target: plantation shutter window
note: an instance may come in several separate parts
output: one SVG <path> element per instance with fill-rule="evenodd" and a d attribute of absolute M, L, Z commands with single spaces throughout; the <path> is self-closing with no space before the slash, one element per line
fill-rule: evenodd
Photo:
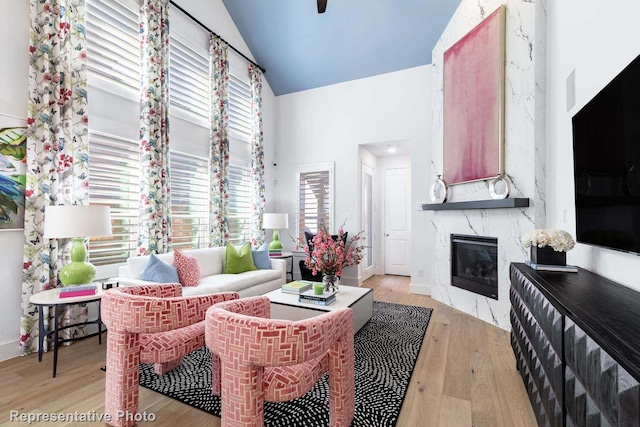
<path fill-rule="evenodd" d="M 229 210 L 228 214 L 229 228 L 229 242 L 235 245 L 240 245 L 250 240 L 252 212 L 252 179 L 250 162 L 251 156 L 251 96 L 248 69 L 243 67 L 245 60 L 240 60 L 238 55 L 230 52 L 229 109 L 229 141 L 230 161 L 228 173 L 229 191 Z"/>
<path fill-rule="evenodd" d="M 252 204 L 251 205 L 252 189 L 251 187 L 252 183 L 251 171 L 248 164 L 239 165 L 231 163 L 229 169 L 229 175 L 228 179 L 230 196 L 228 217 L 229 221 L 229 242 L 235 245 L 240 245 L 250 240 L 250 227 Z"/>
<path fill-rule="evenodd" d="M 90 178 L 90 185 L 89 189 L 91 205 L 110 206 L 113 236 L 90 238 L 89 261 L 97 266 L 125 262 L 131 256 L 135 255 L 137 240 L 139 197 L 139 155 L 138 142 L 99 132 L 89 131 L 89 155 L 91 160 L 89 168 Z"/>
<path fill-rule="evenodd" d="M 171 25 L 169 73 L 170 151 L 171 203 L 172 233 L 172 250 L 181 250 L 208 247 L 209 212 L 209 173 L 208 150 L 209 128 L 209 88 L 208 33 L 203 30 L 179 10 L 171 8 L 169 12 Z"/>
<path fill-rule="evenodd" d="M 317 233 L 319 227 L 322 223 L 327 229 L 331 229 L 333 225 L 332 217 L 333 201 L 333 164 L 324 166 L 308 167 L 304 170 L 300 170 L 296 173 L 297 177 L 297 232 L 298 236 L 304 238 L 304 232 L 308 231 L 313 233 Z"/>
<path fill-rule="evenodd" d="M 250 83 L 247 69 L 242 73 L 232 68 L 230 71 L 229 92 L 229 118 L 230 140 L 238 139 L 247 143 L 251 141 L 252 124 Z"/>
<path fill-rule="evenodd" d="M 122 263 L 135 254 L 137 240 L 139 200 L 139 109 L 140 65 L 138 17 L 140 5 L 134 0 L 86 0 L 87 61 L 88 89 L 92 95 L 89 105 L 89 200 L 91 205 L 110 206 L 113 236 L 90 238 L 89 259 L 96 267 Z M 109 270 L 110 275 L 118 270 Z"/>
<path fill-rule="evenodd" d="M 202 126 L 208 127 L 209 109 L 209 80 L 208 76 L 209 68 L 206 46 L 199 46 L 189 43 L 180 36 L 172 34 L 170 42 L 170 113 L 178 115 L 183 119 L 191 121 Z"/>
<path fill-rule="evenodd" d="M 140 78 L 140 62 L 138 20 L 139 11 L 137 2 L 130 0 L 86 0 L 87 52 L 88 59 L 87 68 L 89 77 L 101 79 L 130 91 L 137 97 L 139 92 Z"/>
<path fill-rule="evenodd" d="M 208 189 L 209 175 L 209 166 L 207 158 L 192 155 L 171 150 L 171 185 L 172 246 L 174 250 L 208 247 L 209 193 Z"/>

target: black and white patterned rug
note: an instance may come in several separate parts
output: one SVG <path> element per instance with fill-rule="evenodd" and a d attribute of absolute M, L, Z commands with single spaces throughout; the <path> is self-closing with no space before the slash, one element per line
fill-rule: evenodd
<path fill-rule="evenodd" d="M 379 302 L 374 302 L 373 318 L 355 335 L 355 383 L 356 405 L 353 426 L 395 426 L 415 364 L 433 310 L 426 308 Z M 140 375 L 140 385 L 187 404 L 220 417 L 220 399 L 211 394 L 211 356 L 206 346 L 184 357 L 182 366 L 161 377 L 156 375 L 151 364 L 141 364 Z M 287 402 L 265 403 L 265 426 L 329 426 L 327 374 L 303 397 Z"/>

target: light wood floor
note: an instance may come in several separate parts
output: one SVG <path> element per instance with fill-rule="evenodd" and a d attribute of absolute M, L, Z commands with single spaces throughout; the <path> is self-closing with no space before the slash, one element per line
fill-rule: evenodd
<path fill-rule="evenodd" d="M 396 276 L 376 276 L 365 282 L 364 286 L 374 289 L 374 300 L 427 307 L 434 309 L 401 412 L 397 425 L 401 427 L 536 426 L 534 415 L 521 380 L 515 369 L 515 360 L 510 346 L 507 332 L 438 302 L 427 296 L 409 294 L 409 278 Z M 100 414 L 104 409 L 104 373 L 99 368 L 104 365 L 105 345 L 99 346 L 95 337 L 60 349 L 57 378 L 51 378 L 52 353 L 44 353 L 42 364 L 37 362 L 37 354 L 0 362 L 0 426 L 23 425 L 9 422 L 9 414 L 11 410 L 23 413 L 95 412 Z M 173 427 L 220 426 L 219 418 L 140 387 L 140 410 L 155 414 L 156 422 L 140 422 L 139 426 L 169 426 Z M 68 425 L 85 426 L 104 426 L 99 422 L 77 423 L 33 423 L 32 426 Z"/>

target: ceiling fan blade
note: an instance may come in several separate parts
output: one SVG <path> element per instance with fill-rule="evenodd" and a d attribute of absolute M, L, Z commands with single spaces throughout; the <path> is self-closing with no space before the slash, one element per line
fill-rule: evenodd
<path fill-rule="evenodd" d="M 326 10 L 327 4 L 327 0 L 317 0 L 317 5 L 318 13 L 320 14 L 325 12 Z"/>

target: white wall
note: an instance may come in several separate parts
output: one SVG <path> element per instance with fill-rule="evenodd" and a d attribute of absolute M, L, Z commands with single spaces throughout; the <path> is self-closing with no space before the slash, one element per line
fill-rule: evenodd
<path fill-rule="evenodd" d="M 4 64 L 2 76 L 0 82 L 0 127 L 4 120 L 26 119 L 27 111 L 28 83 L 28 57 L 29 33 L 28 29 L 29 9 L 29 1 L 0 0 L 0 8 L 9 19 L 0 27 L 0 39 L 4 41 L 0 46 L 0 63 Z M 0 334 L 0 360 L 7 359 L 18 355 L 19 330 L 21 309 L 20 304 L 21 299 L 23 231 L 18 229 L 13 231 L 0 231 L 0 245 L 2 252 L 0 259 Z"/>
<path fill-rule="evenodd" d="M 4 41 L 0 46 L 0 59 L 4 69 L 0 83 L 0 119 L 4 115 L 26 119 L 28 90 L 29 1 L 0 0 L 0 8 L 9 19 L 0 27 L 0 38 Z M 19 231 L 0 231 L 0 245 L 3 255 L 0 259 L 1 282 L 0 288 L 0 360 L 4 360 L 18 355 L 19 330 L 21 314 L 23 232 Z M 223 4 L 221 0 L 183 0 L 178 2 L 190 13 L 234 46 L 251 58 L 249 50 Z M 273 173 L 269 161 L 274 158 L 275 132 L 275 97 L 266 80 L 263 82 L 263 118 L 266 167 L 265 176 L 272 182 Z M 271 191 L 267 185 L 267 194 Z"/>
<path fill-rule="evenodd" d="M 295 232 L 294 222 L 296 206 L 295 176 L 293 170 L 294 165 L 334 162 L 335 174 L 334 222 L 337 226 L 350 217 L 345 228 L 350 234 L 360 231 L 358 218 L 360 170 L 358 145 L 384 141 L 410 140 L 412 144 L 426 144 L 429 139 L 429 96 L 430 66 L 422 66 L 396 72 L 276 97 L 277 113 L 277 135 L 276 174 L 277 184 L 270 198 L 279 212 L 288 212 L 290 219 L 290 229 L 281 231 L 281 240 L 286 250 L 294 249 L 289 235 Z M 342 279 L 352 284 L 358 280 L 357 269 L 348 269 Z M 417 260 L 425 257 L 426 248 L 422 247 L 418 253 L 414 252 L 414 265 L 421 263 Z M 425 237 L 413 235 L 414 239 Z M 424 261 L 421 268 L 426 268 Z"/>
<path fill-rule="evenodd" d="M 640 38 L 640 3 L 634 0 L 621 0 L 612 2 L 569 0 L 549 1 L 548 16 L 548 34 L 549 40 L 547 76 L 549 88 L 548 107 L 547 190 L 548 226 L 565 229 L 575 236 L 575 222 L 572 138 L 571 118 L 594 96 L 640 53 L 637 42 Z M 640 290 L 638 275 L 640 268 L 640 256 L 579 244 L 567 254 L 567 263 L 577 265 L 630 287 Z M 566 79 L 575 69 L 575 106 L 567 112 Z"/>

